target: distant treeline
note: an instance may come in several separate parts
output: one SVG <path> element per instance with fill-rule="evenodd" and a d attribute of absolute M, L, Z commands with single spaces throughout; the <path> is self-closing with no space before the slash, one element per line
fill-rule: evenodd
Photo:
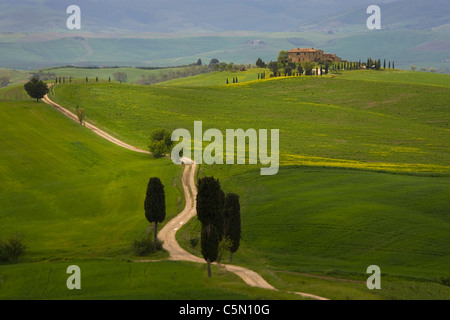
<path fill-rule="evenodd" d="M 186 65 L 170 66 L 161 67 L 151 66 L 135 66 L 137 67 L 129 66 L 82 66 L 68 65 L 52 67 L 41 70 L 39 71 L 42 72 L 48 70 L 63 69 L 65 68 L 84 69 L 90 70 L 95 69 L 110 69 L 129 68 L 133 68 L 147 70 L 158 70 L 165 69 L 184 68 L 188 67 L 195 66 L 201 65 L 201 60 L 199 59 L 200 60 L 195 63 L 190 64 Z"/>
<path fill-rule="evenodd" d="M 170 80 L 181 78 L 188 77 L 200 74 L 211 72 L 211 69 L 207 66 L 203 66 L 195 65 L 197 66 L 184 67 L 180 67 L 176 70 L 169 70 L 165 72 L 162 71 L 157 74 L 153 73 L 146 75 L 142 75 L 142 76 L 138 83 L 144 85 L 153 84 Z"/>

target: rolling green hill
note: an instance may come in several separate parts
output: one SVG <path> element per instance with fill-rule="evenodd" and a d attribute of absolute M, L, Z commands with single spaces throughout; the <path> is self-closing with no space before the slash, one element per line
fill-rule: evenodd
<path fill-rule="evenodd" d="M 69 108 L 84 107 L 90 121 L 129 143 L 145 148 L 150 130 L 159 127 L 192 129 L 194 120 L 203 120 L 203 128 L 280 129 L 281 168 L 276 176 L 261 177 L 257 166 L 202 165 L 198 175 L 218 177 L 225 192 L 237 192 L 241 197 L 243 236 L 240 250 L 235 254 L 234 263 L 251 267 L 280 290 L 307 292 L 333 299 L 449 299 L 450 289 L 439 282 L 442 277 L 448 277 L 450 229 L 450 185 L 448 96 L 450 89 L 447 75 L 394 71 L 355 71 L 320 77 L 294 77 L 255 81 L 256 70 L 233 74 L 243 80 L 239 84 L 224 85 L 228 73 L 211 73 L 150 86 L 113 83 L 69 83 L 57 85 L 51 98 Z M 181 171 L 167 160 L 152 160 L 112 146 L 42 104 L 26 101 L 19 86 L 2 89 L 5 101 L 0 102 L 2 117 L 8 124 L 0 129 L 6 138 L 1 149 L 8 151 L 2 161 L 2 178 L 6 183 L 2 192 L 2 225 L 8 226 L 7 232 L 23 232 L 32 243 L 24 262 L 68 259 L 82 263 L 87 258 L 130 259 L 129 244 L 132 238 L 146 229 L 141 210 L 142 186 L 150 174 L 163 175 L 170 193 L 170 212 L 176 213 L 182 204 L 176 182 Z M 199 255 L 199 247 L 191 247 L 191 240 L 199 237 L 199 223 L 194 218 L 178 233 L 178 239 L 187 250 Z M 220 273 L 219 283 L 237 289 L 230 295 L 221 290 L 215 292 L 218 298 L 243 297 L 254 298 L 258 291 L 248 292 L 227 275 Z M 382 291 L 368 291 L 365 283 L 367 266 L 379 265 L 382 271 Z M 31 263 L 18 267 L 0 266 L 0 279 L 11 279 L 23 272 L 36 273 L 40 265 Z M 192 297 L 205 298 L 211 284 L 203 279 L 192 286 Z M 137 284 L 122 290 L 130 296 L 151 297 Z M 162 278 L 182 272 L 183 265 L 168 263 Z M 122 274 L 129 264 L 116 262 L 108 274 Z M 53 297 L 63 290 L 54 288 L 45 295 L 30 293 L 30 298 Z M 90 288 L 85 297 L 94 298 L 110 289 L 106 284 L 103 292 Z M 139 278 L 153 267 L 132 265 Z M 93 271 L 94 284 L 102 285 L 104 278 L 99 271 Z M 103 267 L 105 262 L 93 262 L 92 270 Z M 192 266 L 191 272 L 198 273 L 202 267 Z M 11 289 L 16 297 L 24 293 Z M 110 193 L 115 195 L 113 202 L 108 201 Z M 55 267 L 62 268 L 65 264 L 58 262 Z M 278 294 L 275 298 L 292 298 Z M 54 267 L 48 263 L 43 270 Z M 21 119 L 16 127 L 14 119 Z"/>
<path fill-rule="evenodd" d="M 252 288 L 246 285 L 239 277 L 214 266 L 215 277 L 208 280 L 203 265 L 164 261 L 160 262 L 136 263 L 130 262 L 139 259 L 167 260 L 167 252 L 141 258 L 134 256 L 131 247 L 133 239 L 139 238 L 150 229 L 144 215 L 143 206 L 148 177 L 159 176 L 165 186 L 167 213 L 166 222 L 183 208 L 184 204 L 179 183 L 181 168 L 174 165 L 167 159 L 154 160 L 145 155 L 132 152 L 114 145 L 68 119 L 48 105 L 37 103 L 26 97 L 22 85 L 0 89 L 0 113 L 3 124 L 0 129 L 1 141 L 0 177 L 2 181 L 0 188 L 0 238 L 4 239 L 15 234 L 23 235 L 27 248 L 25 256 L 15 265 L 0 264 L 0 300 L 45 299 L 294 299 L 300 299 L 297 295 Z M 82 291 L 71 291 L 66 288 L 67 267 L 74 264 L 80 266 L 82 273 Z"/>
<path fill-rule="evenodd" d="M 317 161 L 322 165 L 341 166 L 362 167 L 383 170 L 399 170 L 434 173 L 448 173 L 450 164 L 448 154 L 448 105 L 447 98 L 450 88 L 446 86 L 435 86 L 377 81 L 380 76 L 375 72 L 355 72 L 356 77 L 367 75 L 366 81 L 354 81 L 350 76 L 307 77 L 272 79 L 227 85 L 217 85 L 219 81 L 224 84 L 229 74 L 216 73 L 175 80 L 176 85 L 141 86 L 122 84 L 66 84 L 55 88 L 57 102 L 72 109 L 79 105 L 85 107 L 88 117 L 132 144 L 143 147 L 147 144 L 149 128 L 164 127 L 170 130 L 181 128 L 192 130 L 194 121 L 202 120 L 204 129 L 217 128 L 223 131 L 230 128 L 281 129 L 280 140 L 281 163 L 285 165 L 310 164 Z M 257 75 L 252 71 L 235 74 L 239 77 L 251 79 Z M 213 86 L 192 86 L 194 80 Z"/>
<path fill-rule="evenodd" d="M 108 141 L 103 141 L 86 129 L 67 119 L 62 118 L 60 114 L 43 103 L 38 104 L 30 101 L 2 101 L 0 110 L 3 119 L 1 148 L 2 154 L 0 174 L 3 182 L 1 188 L 1 219 L 0 233 L 4 236 L 18 232 L 25 235 L 29 247 L 27 256 L 29 260 L 56 259 L 79 257 L 129 255 L 129 247 L 134 237 L 143 233 L 148 228 L 142 210 L 146 187 L 149 177 L 154 176 L 161 176 L 167 189 L 168 218 L 173 217 L 182 207 L 181 194 L 177 181 L 180 170 L 169 161 L 155 161 L 144 156 L 114 147 Z"/>
<path fill-rule="evenodd" d="M 148 128 L 165 127 L 170 130 L 182 127 L 192 131 L 193 121 L 203 120 L 203 129 L 280 128 L 280 151 L 282 168 L 277 176 L 261 177 L 256 166 L 201 166 L 200 175 L 219 177 L 225 192 L 236 192 L 241 195 L 243 230 L 242 246 L 234 258 L 235 263 L 253 267 L 277 287 L 287 290 L 301 290 L 336 299 L 362 298 L 375 299 L 449 299 L 450 290 L 440 283 L 440 278 L 448 276 L 450 230 L 449 129 L 448 96 L 450 89 L 447 75 L 394 71 L 375 72 L 371 71 L 344 72 L 333 76 L 268 79 L 263 81 L 253 80 L 254 71 L 234 74 L 249 81 L 227 86 L 223 84 L 228 74 L 214 73 L 148 86 L 106 84 L 76 84 L 57 86 L 54 99 L 68 107 L 83 105 L 92 119 L 135 145 L 144 145 Z M 373 264 L 379 265 L 383 273 L 383 290 L 369 293 L 365 285 L 367 267 Z M 190 239 L 199 237 L 199 224 L 194 218 L 177 237 L 189 251 L 199 254 L 198 248 L 191 248 Z"/>

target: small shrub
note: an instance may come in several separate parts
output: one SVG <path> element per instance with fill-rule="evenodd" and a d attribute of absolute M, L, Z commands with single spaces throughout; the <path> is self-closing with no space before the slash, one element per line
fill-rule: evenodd
<path fill-rule="evenodd" d="M 140 239 L 136 239 L 134 240 L 132 245 L 133 251 L 136 256 L 143 256 L 145 255 L 153 252 L 153 243 L 149 236 L 145 235 L 147 236 L 144 236 Z"/>
<path fill-rule="evenodd" d="M 157 239 L 156 243 L 155 241 L 154 243 L 149 235 L 144 235 L 142 238 L 133 240 L 132 247 L 133 253 L 137 256 L 143 256 L 151 254 L 157 251 L 161 251 L 163 248 L 163 242 L 158 239 Z"/>
<path fill-rule="evenodd" d="M 76 114 L 78 118 L 80 125 L 83 125 L 84 121 L 86 117 L 85 109 L 84 108 L 80 108 L 77 106 L 76 110 Z"/>
<path fill-rule="evenodd" d="M 446 286 L 450 287 L 450 277 L 442 277 L 441 280 L 441 284 L 442 284 Z"/>
<path fill-rule="evenodd" d="M 10 237 L 6 241 L 0 240 L 0 262 L 12 263 L 13 264 L 17 263 L 18 259 L 25 253 L 26 247 L 23 240 L 22 236 L 15 235 Z"/>
<path fill-rule="evenodd" d="M 163 249 L 163 241 L 160 241 L 158 238 L 154 244 L 154 250 L 157 251 L 162 251 Z"/>
<path fill-rule="evenodd" d="M 199 242 L 199 238 L 197 237 L 193 237 L 195 238 L 190 238 L 189 241 L 191 245 L 192 248 L 198 247 L 197 246 Z"/>
<path fill-rule="evenodd" d="M 4 247 L 3 241 L 4 240 L 0 239 L 0 263 L 3 263 L 7 261 L 6 253 Z"/>
<path fill-rule="evenodd" d="M 220 241 L 218 248 L 218 253 L 216 261 L 220 264 L 224 254 L 228 252 L 230 252 L 230 250 L 232 246 L 232 240 L 226 237 Z"/>

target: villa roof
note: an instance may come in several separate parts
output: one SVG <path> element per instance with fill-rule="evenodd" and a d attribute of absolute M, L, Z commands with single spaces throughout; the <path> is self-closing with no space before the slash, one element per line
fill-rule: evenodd
<path fill-rule="evenodd" d="M 288 52 L 315 52 L 319 51 L 318 49 L 310 48 L 295 48 L 297 49 L 293 49 Z"/>

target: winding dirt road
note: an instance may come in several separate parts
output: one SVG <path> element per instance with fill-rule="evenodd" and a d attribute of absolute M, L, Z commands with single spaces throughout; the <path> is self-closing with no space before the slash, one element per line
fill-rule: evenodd
<path fill-rule="evenodd" d="M 140 149 L 130 145 L 112 136 L 95 126 L 87 122 L 84 122 L 83 125 L 101 137 L 117 145 L 130 150 L 141 153 L 150 154 L 150 152 L 145 150 Z M 79 122 L 77 115 L 76 115 L 70 111 L 49 99 L 47 94 L 42 100 L 44 102 L 52 106 L 60 112 L 69 118 L 75 121 L 75 122 Z"/>
<path fill-rule="evenodd" d="M 158 234 L 158 238 L 163 241 L 163 247 L 169 252 L 171 260 L 180 261 L 186 261 L 205 264 L 205 260 L 189 253 L 180 246 L 176 239 L 176 232 L 192 218 L 196 215 L 196 209 L 195 202 L 197 191 L 195 181 L 195 173 L 197 165 L 190 159 L 182 158 L 185 167 L 182 177 L 182 185 L 184 190 L 185 200 L 185 207 L 183 211 L 165 225 Z M 246 268 L 238 266 L 221 264 L 220 266 L 227 270 L 236 274 L 246 283 L 251 286 L 278 291 L 257 273 Z M 150 152 L 132 146 L 110 135 L 92 124 L 85 122 L 84 125 L 89 129 L 101 137 L 117 145 L 130 150 L 141 153 L 150 154 Z M 53 101 L 46 95 L 42 100 L 53 107 L 72 120 L 79 122 L 78 117 L 73 113 Z M 323 297 L 301 292 L 291 292 L 306 298 L 318 300 L 329 300 Z"/>

